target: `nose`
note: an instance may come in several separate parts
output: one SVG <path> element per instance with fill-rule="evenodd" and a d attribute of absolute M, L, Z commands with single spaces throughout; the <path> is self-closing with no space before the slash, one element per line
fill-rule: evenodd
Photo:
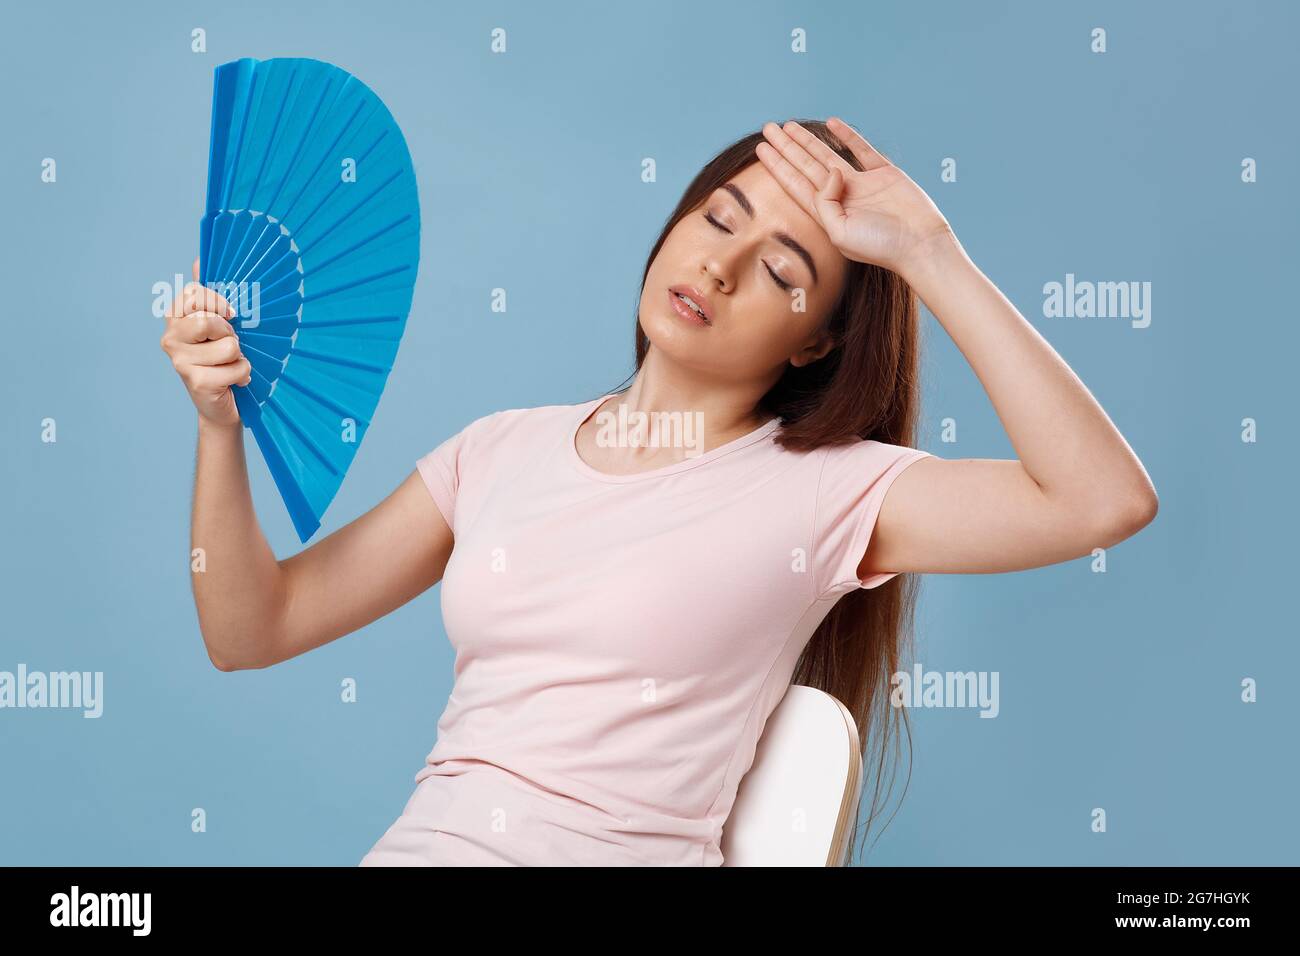
<path fill-rule="evenodd" d="M 714 287 L 725 294 L 733 291 L 736 271 L 735 253 L 724 248 L 715 246 L 706 253 L 703 260 L 701 270 L 706 281 L 705 292 Z"/>

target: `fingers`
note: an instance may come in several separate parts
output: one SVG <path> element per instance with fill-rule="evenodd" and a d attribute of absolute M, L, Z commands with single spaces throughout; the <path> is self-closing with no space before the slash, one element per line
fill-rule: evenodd
<path fill-rule="evenodd" d="M 231 335 L 208 341 L 196 342 L 176 342 L 169 353 L 176 367 L 183 365 L 208 366 L 218 366 L 237 361 L 244 357 L 238 337 Z"/>
<path fill-rule="evenodd" d="M 804 175 L 813 184 L 814 191 L 822 189 L 828 177 L 828 168 L 805 148 L 803 138 L 798 141 L 793 137 L 797 131 L 808 139 L 816 140 L 812 135 L 792 121 L 786 123 L 784 128 L 773 122 L 766 123 L 762 130 L 767 140 L 791 166 Z"/>
<path fill-rule="evenodd" d="M 198 282 L 200 278 L 200 261 L 198 257 L 195 258 L 192 268 L 192 277 L 193 281 Z"/>
<path fill-rule="evenodd" d="M 830 117 L 827 121 L 827 125 L 831 130 L 859 161 L 865 171 L 889 165 L 889 161 L 881 154 L 855 129 L 837 117 Z"/>
<path fill-rule="evenodd" d="M 828 173 L 821 183 L 814 180 L 819 188 L 823 188 L 830 170 L 838 168 L 843 176 L 857 171 L 851 164 L 833 150 L 822 140 L 792 119 L 782 126 L 782 131 L 792 140 L 801 147 L 807 155 L 821 165 Z"/>
<path fill-rule="evenodd" d="M 185 285 L 180 297 L 173 301 L 165 317 L 169 320 L 198 312 L 211 312 L 233 319 L 236 312 L 225 298 L 216 292 L 195 282 Z"/>
<path fill-rule="evenodd" d="M 179 344 L 199 343 L 227 337 L 236 338 L 234 327 L 225 317 L 212 312 L 200 311 L 179 317 L 170 323 L 167 331 L 164 336 Z"/>
<path fill-rule="evenodd" d="M 756 145 L 756 153 L 762 163 L 778 182 L 810 216 L 817 218 L 815 203 L 817 190 L 807 176 L 793 165 L 769 142 L 761 142 Z"/>
<path fill-rule="evenodd" d="M 219 391 L 234 385 L 247 385 L 251 380 L 251 364 L 245 357 L 236 361 L 216 366 L 192 366 L 182 371 L 182 375 L 193 392 L 208 392 Z"/>
<path fill-rule="evenodd" d="M 221 334 L 221 324 L 227 324 L 220 316 L 201 314 L 193 317 L 186 317 L 169 328 L 160 341 L 160 346 L 170 358 L 174 367 L 192 390 L 206 385 L 221 388 L 234 384 L 246 384 L 251 377 L 251 365 L 243 353 L 238 337 L 234 334 Z M 200 339 L 181 338 L 181 327 L 192 324 L 194 327 L 211 325 L 213 337 Z M 221 371 L 220 375 L 212 376 L 204 369 Z M 190 336 L 201 334 L 186 329 L 183 334 Z"/>

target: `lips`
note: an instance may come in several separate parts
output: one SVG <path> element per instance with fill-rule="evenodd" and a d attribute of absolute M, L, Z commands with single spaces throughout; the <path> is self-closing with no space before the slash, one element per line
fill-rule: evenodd
<path fill-rule="evenodd" d="M 679 297 L 683 295 L 689 297 L 703 311 L 705 324 L 711 324 L 713 320 L 713 309 L 701 290 L 694 286 L 688 285 L 675 285 L 668 290 L 670 298 L 675 306 L 679 311 L 684 310 L 698 321 L 700 317 Z"/>

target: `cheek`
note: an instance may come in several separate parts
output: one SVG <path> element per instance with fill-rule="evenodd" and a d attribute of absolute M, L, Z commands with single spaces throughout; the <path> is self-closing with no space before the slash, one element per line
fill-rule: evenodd
<path fill-rule="evenodd" d="M 737 302 L 731 313 L 729 326 L 718 339 L 721 354 L 735 367 L 765 370 L 783 362 L 804 343 L 806 328 L 811 328 L 814 323 L 806 314 L 794 313 L 775 295 L 758 297 L 761 301 Z"/>
<path fill-rule="evenodd" d="M 744 325 L 765 342 L 770 350 L 779 353 L 787 353 L 799 347 L 815 330 L 819 323 L 817 316 L 805 303 L 778 291 L 762 296 L 762 302 L 746 312 L 752 318 Z"/>
<path fill-rule="evenodd" d="M 697 251 L 689 230 L 686 219 L 676 225 L 669 233 L 665 239 L 651 265 L 651 271 L 662 270 L 666 269 L 671 271 L 682 264 L 693 251 Z"/>

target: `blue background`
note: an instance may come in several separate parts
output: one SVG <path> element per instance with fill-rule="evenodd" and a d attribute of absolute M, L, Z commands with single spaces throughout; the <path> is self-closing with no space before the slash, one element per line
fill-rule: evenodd
<path fill-rule="evenodd" d="M 631 372 L 634 317 L 644 256 L 685 185 L 714 151 L 769 120 L 843 115 L 935 197 L 972 257 L 1076 370 L 1144 461 L 1161 497 L 1157 521 L 1110 552 L 1104 575 L 1083 559 L 1024 573 L 923 578 L 916 657 L 927 669 L 1000 671 L 1001 716 L 988 721 L 972 710 L 913 710 L 913 771 L 902 807 L 865 862 L 885 864 L 1277 864 L 1298 862 L 1294 593 L 1295 480 L 1296 8 L 1288 4 L 542 3 L 457 4 L 326 2 L 269 5 L 233 0 L 218 4 L 15 3 L 6 7 L 2 163 L 5 292 L 0 669 L 104 671 L 105 716 L 86 721 L 77 710 L 0 710 L 0 862 L 11 864 L 356 864 L 403 808 L 450 690 L 452 660 L 434 589 L 358 633 L 265 671 L 220 673 L 207 661 L 190 596 L 188 532 L 196 415 L 159 344 L 150 288 L 191 266 L 202 212 L 213 67 L 236 57 L 309 56 L 342 65 L 377 91 L 403 127 L 418 171 L 424 228 L 420 276 L 408 330 L 375 422 L 316 539 L 352 520 L 397 486 L 425 452 L 478 416 L 500 409 L 585 400 L 612 389 Z M 942 328 L 926 314 L 922 446 L 946 458 L 1016 456 L 981 386 Z M 1152 321 L 1043 318 L 1043 284 L 1077 279 L 1152 282 Z M 258 516 L 280 558 L 301 547 L 251 437 L 247 445 Z M 359 703 L 340 703 L 340 681 L 358 680 Z M 508 313 L 489 311 L 492 288 L 508 289 Z M 1089 52 L 1094 26 L 1108 30 L 1108 53 Z M 208 53 L 190 52 L 191 28 L 207 29 Z M 1091 808 L 1107 809 L 1108 833 L 1090 832 Z M 939 181 L 942 158 L 958 159 L 958 182 Z M 1240 702 L 1242 678 L 1258 680 L 1259 702 Z M 508 53 L 489 52 L 492 28 L 507 30 Z M 789 52 L 794 27 L 808 30 L 808 53 Z M 40 182 L 42 158 L 58 160 L 57 184 Z M 1241 183 L 1240 161 L 1257 159 L 1259 182 Z M 206 808 L 208 832 L 191 833 L 191 808 Z M 39 440 L 44 417 L 58 420 L 58 443 Z M 640 182 L 644 156 L 657 159 L 658 182 Z M 958 421 L 957 443 L 939 441 L 944 417 Z M 1245 417 L 1258 420 L 1258 443 L 1240 441 Z"/>

